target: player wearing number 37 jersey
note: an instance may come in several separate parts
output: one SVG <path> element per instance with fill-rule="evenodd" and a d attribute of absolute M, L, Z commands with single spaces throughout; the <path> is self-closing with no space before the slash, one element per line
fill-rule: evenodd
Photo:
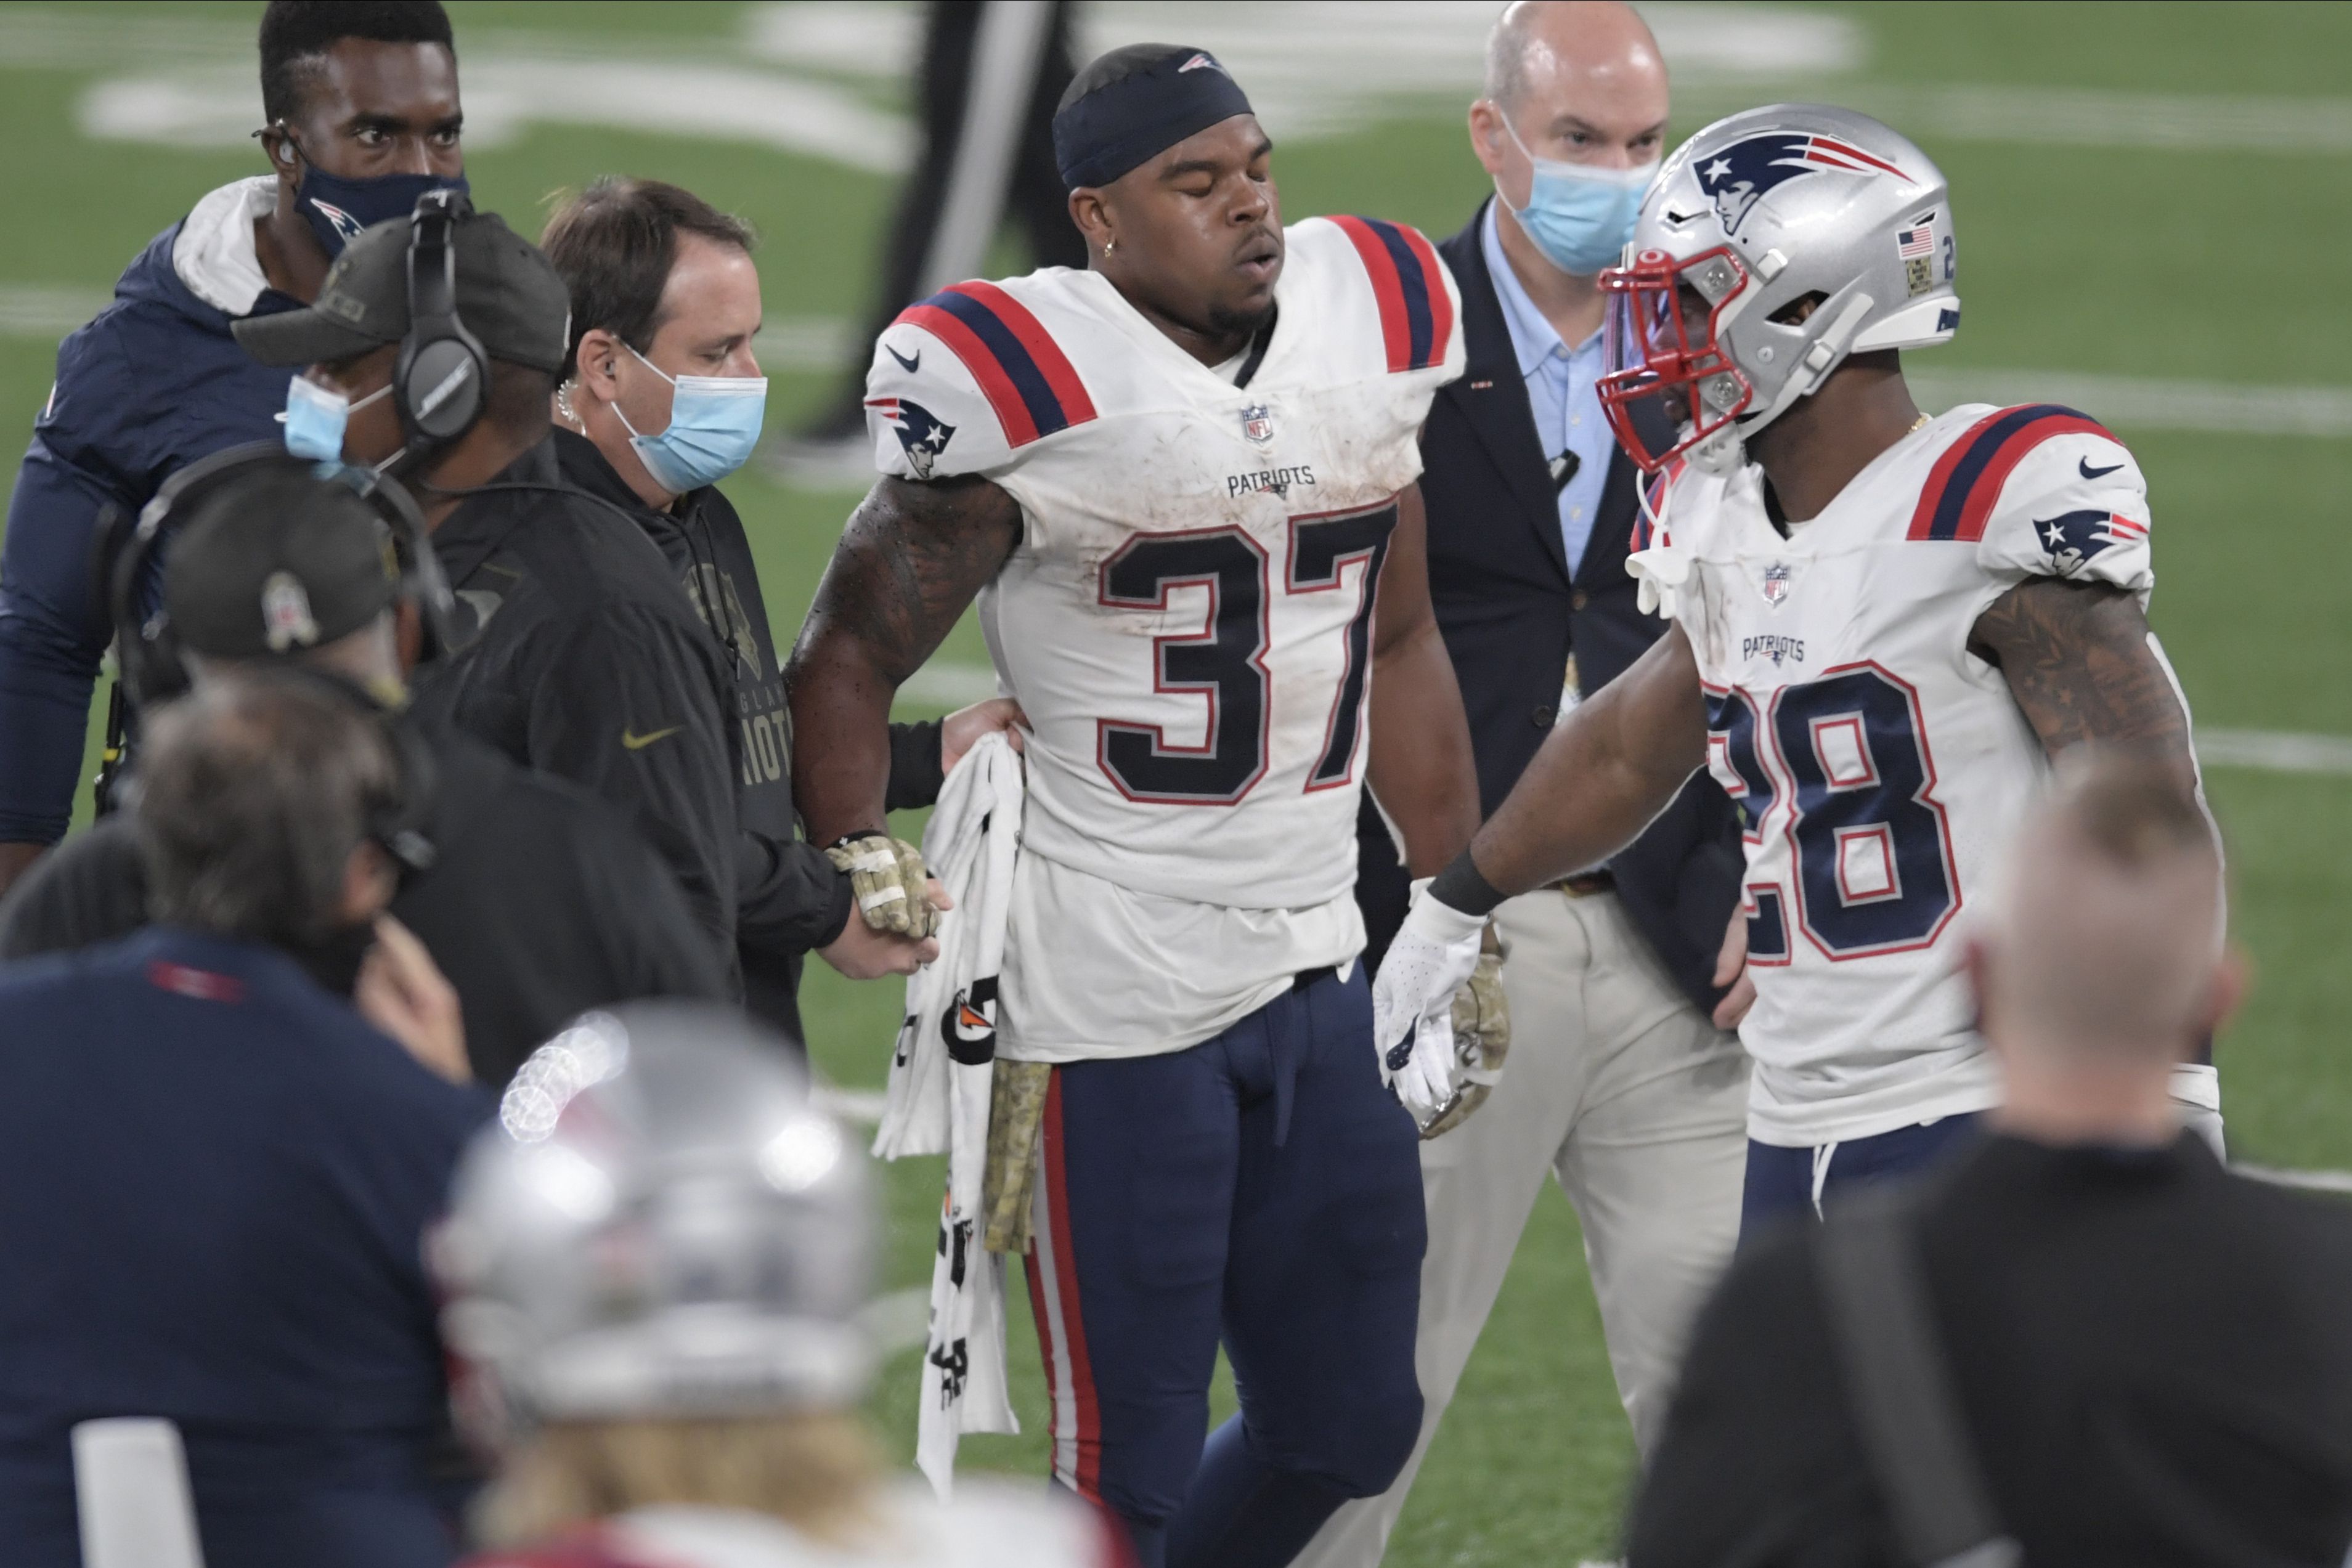
<path fill-rule="evenodd" d="M 1563 724 L 1496 815 L 1423 899 L 1433 916 L 1483 913 L 1491 901 L 1605 858 L 1702 765 L 1740 805 L 1746 823 L 1745 941 L 1756 1000 L 1740 1030 L 1753 1061 L 1744 1226 L 1780 1211 L 1818 1209 L 1824 1190 L 1923 1164 L 2000 1094 L 1958 971 L 1969 907 L 2060 749 L 2086 741 L 2134 745 L 2184 792 L 2199 789 L 2184 704 L 2144 616 L 2154 583 L 2145 482 L 2129 452 L 2090 415 L 2057 405 L 1961 406 L 1931 419 L 1911 402 L 1896 351 L 1948 340 L 1959 322 L 1951 204 L 1945 179 L 1915 146 L 1874 120 L 1835 109 L 1778 105 L 1704 129 L 1670 159 L 1643 205 L 1631 264 L 1601 276 L 1615 297 L 1604 403 L 1630 453 L 1654 477 L 1629 565 L 1672 628 L 1645 660 Z M 1680 435 L 1663 452 L 1643 444 L 1629 409 L 1659 398 Z M 2179 1098 L 2216 1113 L 2219 1093 L 2210 1067 L 2184 1069 Z"/>
<path fill-rule="evenodd" d="M 904 312 L 877 344 L 866 401 L 882 479 L 847 527 L 792 664 L 796 797 L 817 841 L 880 832 L 889 697 L 975 598 L 998 680 L 1027 715 L 1026 792 L 992 1018 L 997 1057 L 1045 1067 L 1027 1277 L 1049 1381 L 1055 1479 L 1117 1514 L 1144 1564 L 1285 1564 L 1342 1500 L 1383 1490 L 1411 1451 L 1421 1422 L 1412 1346 L 1424 1232 L 1414 1122 L 1448 1087 L 1447 988 L 1431 998 L 1413 1043 L 1379 1052 L 1352 890 L 1360 790 L 1371 787 L 1422 875 L 1466 845 L 1477 815 L 1466 722 L 1427 596 L 1416 434 L 1436 391 L 1464 362 L 1454 285 L 1423 235 L 1373 218 L 1280 222 L 1265 137 L 1232 78 L 1202 51 L 1134 45 L 1081 71 L 1056 113 L 1055 144 L 1090 266 L 950 287 Z M 1221 1341 L 1233 1361 L 1244 1414 L 1210 1436 L 1206 1393 Z M 1475 963 L 1480 922 L 1466 922 L 1454 948 Z"/>

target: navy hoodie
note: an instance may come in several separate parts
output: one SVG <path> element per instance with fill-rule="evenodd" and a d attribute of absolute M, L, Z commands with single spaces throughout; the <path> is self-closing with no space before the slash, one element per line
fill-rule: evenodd
<path fill-rule="evenodd" d="M 149 245 L 121 275 L 110 305 L 59 345 L 56 380 L 16 478 L 0 555 L 0 842 L 55 842 L 68 825 L 95 677 L 111 631 L 93 587 L 92 563 L 100 518 L 110 507 L 134 517 L 173 473 L 218 450 L 278 436 L 289 371 L 257 364 L 237 346 L 229 329 L 234 317 L 297 308 L 299 302 L 268 287 L 253 254 L 250 221 L 275 202 L 276 180 L 267 175 L 219 188 Z"/>

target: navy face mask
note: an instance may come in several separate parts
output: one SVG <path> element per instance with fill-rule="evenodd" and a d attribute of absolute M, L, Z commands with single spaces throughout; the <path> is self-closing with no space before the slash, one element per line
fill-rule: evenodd
<path fill-rule="evenodd" d="M 340 255 L 349 241 L 368 226 L 411 215 L 419 198 L 427 192 L 446 189 L 468 193 L 469 185 L 463 174 L 452 179 L 428 174 L 394 174 L 362 178 L 347 178 L 327 173 L 303 152 L 303 169 L 297 186 L 297 205 L 331 259 Z"/>

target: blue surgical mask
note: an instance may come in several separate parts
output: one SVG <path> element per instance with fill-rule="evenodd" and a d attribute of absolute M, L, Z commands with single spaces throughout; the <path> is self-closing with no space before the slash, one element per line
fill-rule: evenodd
<path fill-rule="evenodd" d="M 630 434 L 632 448 L 656 485 L 678 496 L 715 483 L 738 470 L 750 458 L 761 432 L 767 381 L 764 377 L 668 376 L 631 347 L 629 352 L 674 388 L 670 423 L 666 429 L 652 436 L 638 433 L 615 402 L 614 408 Z"/>
<path fill-rule="evenodd" d="M 1538 157 L 1525 146 L 1506 115 L 1504 128 L 1534 166 L 1528 205 L 1510 209 L 1525 234 L 1548 260 L 1569 275 L 1588 277 L 1618 262 L 1625 246 L 1632 240 L 1641 203 L 1660 167 L 1656 161 L 1633 169 L 1609 169 Z"/>
<path fill-rule="evenodd" d="M 352 404 L 345 394 L 297 376 L 290 381 L 286 411 L 281 414 L 287 448 L 292 455 L 327 462 L 341 462 L 345 432 L 350 413 L 390 393 L 390 382 Z"/>

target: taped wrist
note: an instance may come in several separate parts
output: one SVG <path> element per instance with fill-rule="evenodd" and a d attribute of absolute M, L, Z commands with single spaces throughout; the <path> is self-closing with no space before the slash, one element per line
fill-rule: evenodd
<path fill-rule="evenodd" d="M 1478 870 L 1467 847 L 1458 857 L 1433 879 L 1428 889 L 1431 897 L 1465 915 L 1486 917 L 1507 896 L 1493 886 Z"/>

